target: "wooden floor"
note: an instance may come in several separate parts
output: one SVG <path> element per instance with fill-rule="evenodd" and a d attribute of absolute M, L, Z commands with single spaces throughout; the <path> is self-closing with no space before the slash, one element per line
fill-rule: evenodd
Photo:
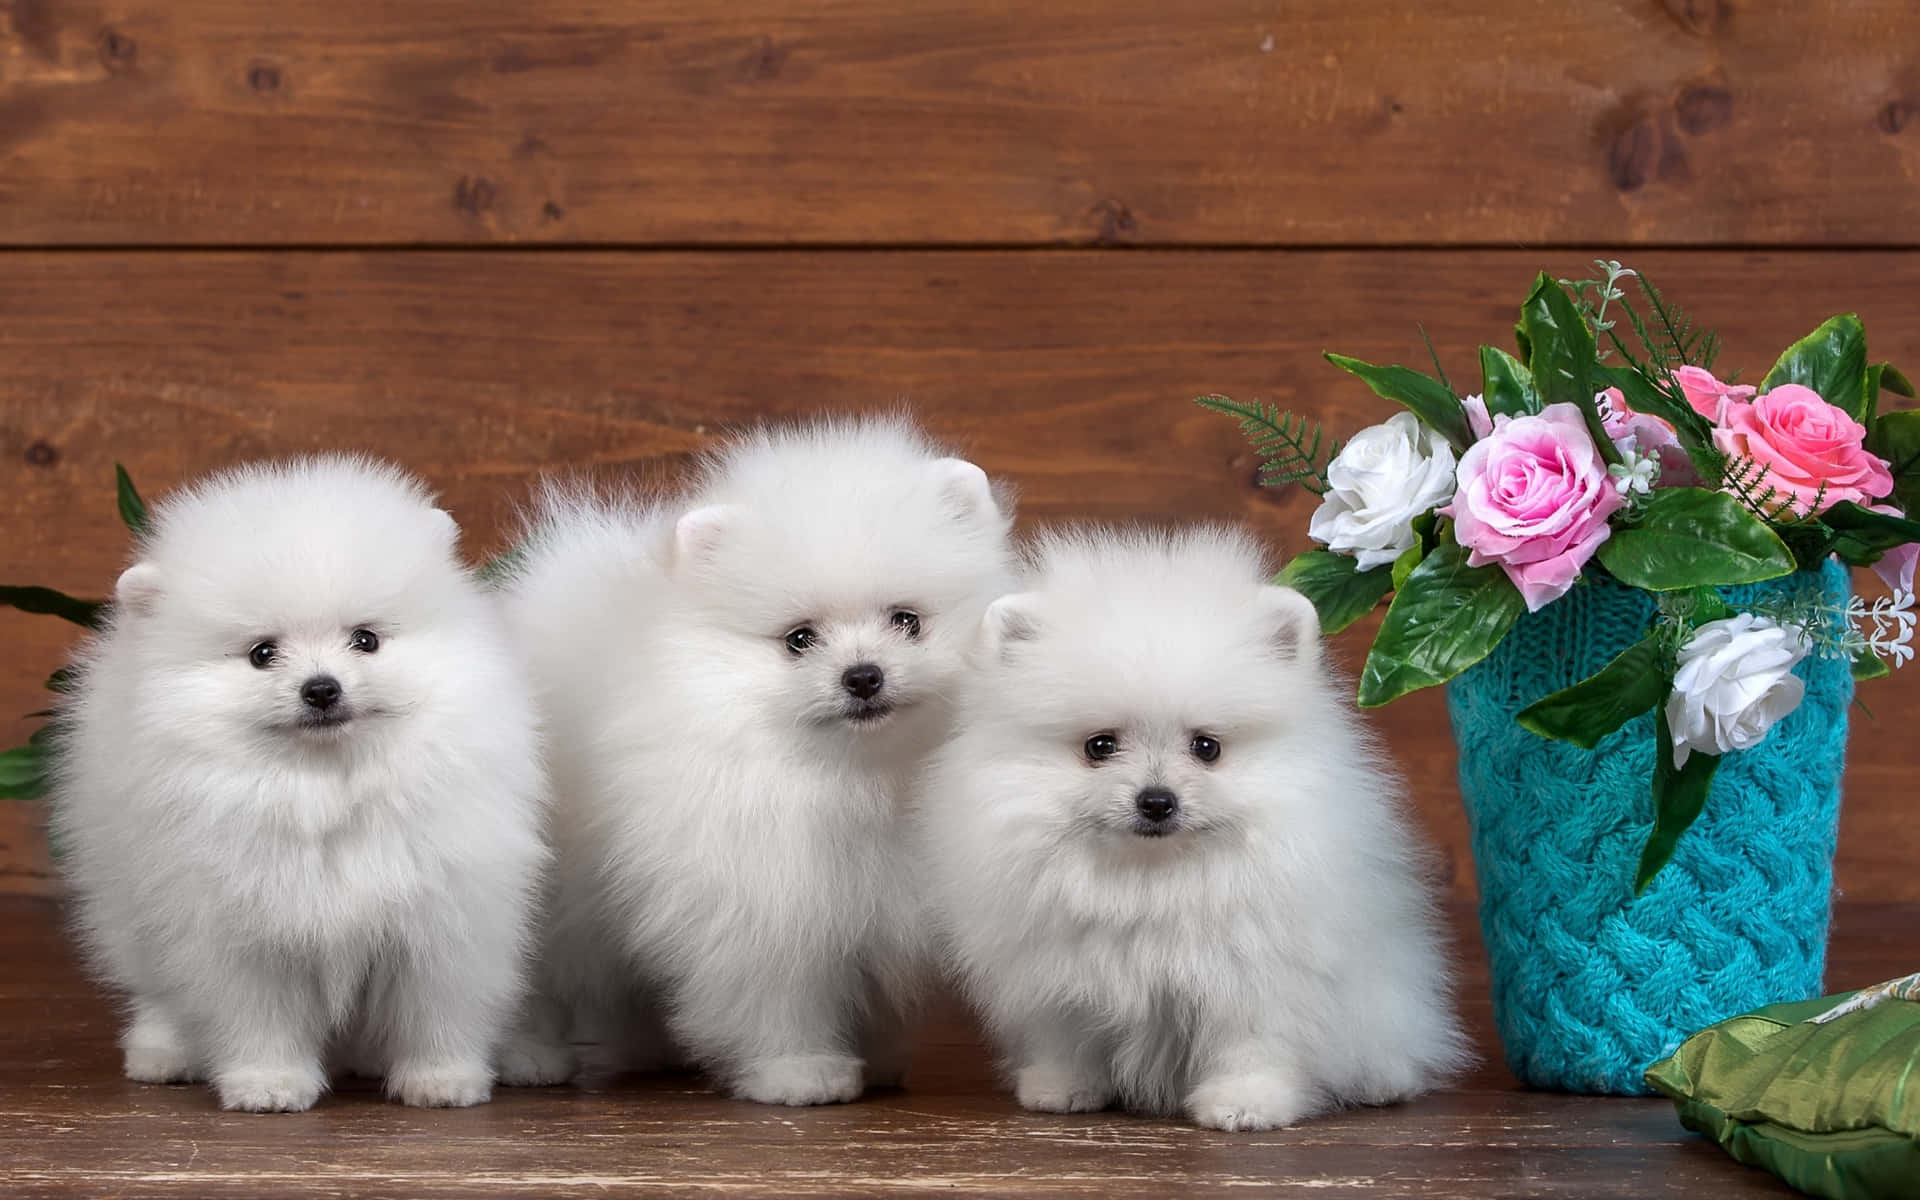
<path fill-rule="evenodd" d="M 1466 1012 L 1488 1062 L 1458 1089 L 1408 1106 L 1343 1114 L 1272 1134 L 1223 1134 L 1118 1114 L 1066 1118 L 1022 1113 L 995 1084 L 987 1057 L 958 1012 L 936 1021 L 908 1088 L 842 1107 L 790 1110 L 726 1101 L 689 1076 L 639 1079 L 599 1095 L 567 1089 L 502 1090 L 491 1105 L 464 1111 L 415 1111 L 386 1103 L 367 1085 L 351 1084 L 305 1115 L 222 1114 L 205 1088 L 143 1086 L 120 1078 L 111 1007 L 78 973 L 61 938 L 52 901 L 21 897 L 0 900 L 0 1196 L 330 1196 L 603 1195 L 614 1192 L 802 1196 L 920 1193 L 1123 1196 L 1242 1194 L 1251 1188 L 1369 1197 L 1637 1197 L 1687 1194 L 1702 1200 L 1794 1194 L 1681 1129 L 1666 1101 L 1582 1098 L 1524 1091 L 1498 1066 L 1479 951 L 1467 912 L 1460 911 Z M 1837 991 L 1912 970 L 1920 904 L 1842 904 L 1828 980 Z"/>

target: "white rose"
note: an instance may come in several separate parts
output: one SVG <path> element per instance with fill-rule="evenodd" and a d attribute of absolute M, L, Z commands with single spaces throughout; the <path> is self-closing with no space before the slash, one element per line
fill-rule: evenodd
<path fill-rule="evenodd" d="M 1358 432 L 1327 467 L 1329 488 L 1310 520 L 1309 535 L 1336 553 L 1353 554 L 1361 571 L 1391 563 L 1415 543 L 1413 519 L 1449 499 L 1454 494 L 1456 458 L 1444 438 L 1408 412 L 1398 413 L 1384 423 Z"/>
<path fill-rule="evenodd" d="M 1749 748 L 1761 742 L 1774 724 L 1797 708 L 1804 694 L 1804 682 L 1790 672 L 1809 652 L 1810 646 L 1802 630 L 1745 612 L 1701 625 L 1680 650 L 1674 687 L 1666 706 L 1676 768 L 1684 765 L 1693 750 L 1716 754 Z"/>

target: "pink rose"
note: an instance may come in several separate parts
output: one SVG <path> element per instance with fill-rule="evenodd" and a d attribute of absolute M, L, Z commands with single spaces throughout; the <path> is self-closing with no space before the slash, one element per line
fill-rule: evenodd
<path fill-rule="evenodd" d="M 1723 410 L 1729 403 L 1749 401 L 1756 393 L 1755 387 L 1744 385 L 1730 385 L 1723 383 L 1702 367 L 1684 366 L 1673 370 L 1673 378 L 1681 387 L 1689 403 L 1700 415 L 1717 424 L 1723 423 Z"/>
<path fill-rule="evenodd" d="M 1491 433 L 1468 448 L 1457 466 L 1458 489 L 1451 504 L 1437 511 L 1454 519 L 1457 541 L 1470 550 L 1469 565 L 1499 564 L 1520 592 L 1530 611 L 1537 611 L 1570 589 L 1586 563 L 1611 533 L 1606 520 L 1626 502 L 1610 478 L 1578 406 L 1565 402 L 1547 406 L 1538 416 L 1496 415 Z"/>
<path fill-rule="evenodd" d="M 1462 398 L 1462 404 L 1466 412 L 1471 431 L 1476 439 L 1485 437 L 1492 430 L 1492 421 L 1483 394 L 1472 394 Z"/>
<path fill-rule="evenodd" d="M 1660 467 L 1659 485 L 1664 486 L 1690 486 L 1701 482 L 1672 425 L 1659 417 L 1638 412 L 1630 406 L 1620 388 L 1610 387 L 1595 395 L 1595 400 L 1608 436 L 1623 451 L 1633 449 L 1639 456 L 1656 458 Z"/>
<path fill-rule="evenodd" d="M 1864 450 L 1865 428 L 1805 386 L 1783 383 L 1751 403 L 1729 400 L 1713 433 L 1714 446 L 1729 457 L 1750 459 L 1765 470 L 1752 487 L 1758 492 L 1770 486 L 1804 515 L 1843 501 L 1865 502 L 1887 495 L 1893 486 L 1888 462 Z"/>

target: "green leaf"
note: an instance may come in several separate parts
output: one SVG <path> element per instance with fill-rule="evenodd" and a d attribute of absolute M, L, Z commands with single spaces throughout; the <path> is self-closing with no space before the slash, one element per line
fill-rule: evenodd
<path fill-rule="evenodd" d="M 1856 681 L 1864 681 L 1887 677 L 1892 673 L 1887 663 L 1866 647 L 1861 647 L 1851 657 L 1850 663 L 1852 678 Z"/>
<path fill-rule="evenodd" d="M 1714 589 L 1710 587 L 1693 588 L 1691 608 L 1687 615 L 1689 627 L 1696 628 L 1703 624 L 1726 618 L 1729 614 L 1729 607 L 1723 597 Z"/>
<path fill-rule="evenodd" d="M 46 790 L 45 765 L 45 753 L 40 746 L 28 745 L 0 752 L 0 798 L 15 799 L 29 799 L 41 797 Z"/>
<path fill-rule="evenodd" d="M 33 586 L 0 586 L 0 603 L 28 613 L 53 615 L 89 628 L 97 628 L 105 606 L 101 602 L 82 600 L 49 588 Z"/>
<path fill-rule="evenodd" d="M 1869 567 L 1878 563 L 1885 556 L 1885 550 L 1875 547 L 1865 540 L 1850 534 L 1839 534 L 1832 537 L 1830 553 L 1848 566 L 1855 567 Z"/>
<path fill-rule="evenodd" d="M 1441 434 L 1457 452 L 1464 451 L 1473 439 L 1465 410 L 1457 396 L 1437 380 L 1402 366 L 1381 366 L 1326 351 L 1325 358 L 1334 365 L 1361 379 L 1378 395 L 1401 404 L 1414 413 L 1421 421 Z"/>
<path fill-rule="evenodd" d="M 1851 501 L 1842 501 L 1821 512 L 1820 521 L 1870 549 L 1881 551 L 1912 542 L 1920 542 L 1920 521 L 1869 510 Z"/>
<path fill-rule="evenodd" d="M 1753 583 L 1786 575 L 1795 569 L 1796 560 L 1780 537 L 1732 496 L 1699 488 L 1686 487 L 1656 490 L 1644 506 L 1638 525 L 1617 530 L 1597 549 L 1600 563 L 1626 585 L 1656 591 Z"/>
<path fill-rule="evenodd" d="M 1697 819 L 1704 807 L 1714 772 L 1719 764 L 1719 756 L 1693 752 L 1683 768 L 1674 768 L 1671 732 L 1663 705 L 1657 708 L 1655 759 L 1653 786 L 1655 823 L 1639 862 L 1634 887 L 1636 897 L 1642 893 L 1658 873 L 1672 858 L 1678 839 Z"/>
<path fill-rule="evenodd" d="M 1304 552 L 1290 561 L 1274 581 L 1300 592 L 1312 602 L 1319 617 L 1323 634 L 1331 635 L 1345 629 L 1373 609 L 1391 587 L 1391 571 L 1386 565 L 1362 572 L 1352 557 L 1321 550 Z"/>
<path fill-rule="evenodd" d="M 1493 346 L 1484 345 L 1479 348 L 1483 376 L 1483 398 L 1490 416 L 1502 414 L 1517 416 L 1538 414 L 1541 404 L 1528 368 L 1513 356 Z"/>
<path fill-rule="evenodd" d="M 1564 289 L 1543 271 L 1522 306 L 1521 325 L 1525 343 L 1532 349 L 1528 364 L 1541 406 L 1571 402 L 1581 412 L 1600 455 L 1608 464 L 1620 463 L 1620 453 L 1606 434 L 1594 402 L 1594 373 L 1598 364 L 1594 338 L 1586 320 Z"/>
<path fill-rule="evenodd" d="M 1424 557 L 1427 550 L 1423 544 L 1417 543 L 1400 555 L 1391 566 L 1391 581 L 1393 589 L 1397 591 L 1404 586 L 1406 578 Z"/>
<path fill-rule="evenodd" d="M 1651 633 L 1622 652 L 1597 673 L 1569 687 L 1546 696 L 1519 713 L 1516 720 L 1524 727 L 1540 736 L 1565 740 L 1586 749 L 1594 749 L 1599 741 L 1662 700 L 1670 687 L 1665 675 L 1659 638 Z"/>
<path fill-rule="evenodd" d="M 1871 428 L 1877 419 L 1879 394 L 1884 390 L 1908 398 L 1915 398 L 1914 384 L 1907 377 L 1889 362 L 1880 362 L 1868 368 L 1865 391 L 1866 397 L 1866 413 L 1861 422 Z"/>
<path fill-rule="evenodd" d="M 1375 707 L 1415 690 L 1446 682 L 1490 653 L 1526 607 L 1522 597 L 1498 565 L 1467 566 L 1468 552 L 1450 540 L 1442 542 L 1415 567 L 1395 595 L 1362 672 L 1358 696 L 1361 706 Z"/>
<path fill-rule="evenodd" d="M 1866 449 L 1889 462 L 1894 478 L 1892 501 L 1908 513 L 1920 513 L 1920 411 L 1904 410 L 1880 413 L 1869 428 Z"/>
<path fill-rule="evenodd" d="M 147 507 L 135 488 L 127 471 L 121 464 L 116 463 L 117 498 L 119 513 L 127 528 L 137 536 L 144 536 L 150 528 L 150 517 Z"/>
<path fill-rule="evenodd" d="M 1783 383 L 1794 383 L 1809 387 L 1829 403 L 1839 407 L 1855 420 L 1862 420 L 1868 408 L 1865 330 L 1857 314 L 1843 314 L 1829 319 L 1817 329 L 1788 348 L 1763 379 L 1758 389 L 1762 395 Z"/>

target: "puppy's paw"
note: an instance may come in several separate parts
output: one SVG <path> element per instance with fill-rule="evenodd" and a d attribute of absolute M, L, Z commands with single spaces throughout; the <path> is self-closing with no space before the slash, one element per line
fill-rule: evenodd
<path fill-rule="evenodd" d="M 324 1083 L 317 1070 L 300 1067 L 243 1067 L 221 1072 L 215 1080 L 215 1086 L 222 1109 L 251 1112 L 300 1112 L 311 1108 L 323 1089 Z"/>
<path fill-rule="evenodd" d="M 488 1102 L 491 1093 L 492 1075 L 483 1062 L 457 1062 L 421 1064 L 408 1063 L 396 1064 L 386 1078 L 386 1092 L 389 1097 L 411 1107 L 466 1107 Z"/>
<path fill-rule="evenodd" d="M 128 1079 L 148 1083 L 165 1084 L 197 1082 L 203 1077 L 198 1065 L 184 1047 L 178 1045 L 144 1043 L 126 1046 L 124 1052 L 124 1073 Z"/>
<path fill-rule="evenodd" d="M 1076 1074 L 1069 1069 L 1055 1065 L 1029 1065 L 1016 1072 L 1016 1097 L 1019 1104 L 1028 1110 L 1055 1113 L 1067 1113 L 1099 1111 L 1109 1106 L 1113 1099 L 1109 1084 L 1104 1079 Z"/>
<path fill-rule="evenodd" d="M 498 1082 L 507 1086 L 553 1086 L 573 1079 L 578 1064 L 572 1048 L 535 1035 L 520 1033 L 513 1036 L 501 1050 L 497 1067 Z"/>
<path fill-rule="evenodd" d="M 857 1099 L 863 1091 L 862 1064 L 858 1059 L 842 1055 L 800 1055 L 762 1060 L 750 1064 L 740 1073 L 733 1087 L 734 1095 L 760 1103 L 800 1106 L 847 1102 Z"/>
<path fill-rule="evenodd" d="M 1311 1113 L 1315 1104 L 1315 1095 L 1294 1080 L 1277 1074 L 1242 1074 L 1207 1080 L 1194 1089 L 1186 1104 L 1188 1116 L 1200 1126 L 1232 1132 L 1272 1130 L 1292 1125 Z"/>

